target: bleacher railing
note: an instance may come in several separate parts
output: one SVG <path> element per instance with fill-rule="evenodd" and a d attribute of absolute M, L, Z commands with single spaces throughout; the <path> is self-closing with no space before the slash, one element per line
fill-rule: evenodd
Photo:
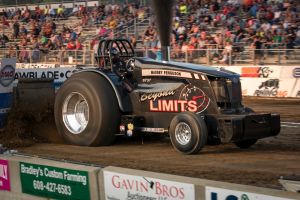
<path fill-rule="evenodd" d="M 124 3 L 124 1 L 122 0 L 1 0 L 0 3 L 0 9 L 10 7 L 10 8 L 23 7 L 28 6 L 29 8 L 33 8 L 36 6 L 50 5 L 55 7 L 60 4 L 61 4 L 67 7 L 67 8 L 72 6 L 70 5 L 76 4 L 92 6 L 96 3 L 97 5 L 102 4 L 108 4 L 119 3 Z M 148 0 L 140 0 L 141 5 L 145 5 L 146 4 Z M 126 0 L 126 2 L 130 3 L 134 3 L 136 1 L 134 0 Z"/>
<path fill-rule="evenodd" d="M 184 51 L 180 50 L 171 50 L 170 54 L 171 60 L 175 61 L 195 63 L 197 64 L 218 65 L 235 65 L 239 64 L 248 65 L 260 65 L 264 64 L 273 65 L 283 65 L 281 64 L 291 65 L 300 63 L 300 49 L 268 49 L 256 50 L 252 49 L 241 52 L 227 52 L 224 59 L 224 49 L 195 49 L 193 50 L 188 50 Z M 18 57 L 18 62 L 25 63 L 49 63 L 65 65 L 69 64 L 74 65 L 95 65 L 95 54 L 93 50 L 25 50 L 14 50 L 2 48 L 0 51 L 0 58 L 7 57 Z M 148 57 L 159 60 L 161 57 L 161 53 L 159 49 L 137 49 L 136 53 L 138 57 Z"/>

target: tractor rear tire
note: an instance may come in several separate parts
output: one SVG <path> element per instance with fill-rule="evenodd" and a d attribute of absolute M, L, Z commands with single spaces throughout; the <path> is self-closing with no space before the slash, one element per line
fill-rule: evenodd
<path fill-rule="evenodd" d="M 204 146 L 207 142 L 207 136 L 208 134 L 207 127 L 203 119 L 191 112 L 184 112 L 177 114 L 172 120 L 170 124 L 169 132 L 172 144 L 175 149 L 180 152 L 186 154 L 195 154 L 199 152 Z"/>
<path fill-rule="evenodd" d="M 93 72 L 81 72 L 71 76 L 62 86 L 58 91 L 56 95 L 54 113 L 55 111 L 55 121 L 58 131 L 67 143 L 83 146 L 104 146 L 112 144 L 114 142 L 116 133 L 118 134 L 121 116 L 117 99 L 113 89 L 110 84 L 105 78 L 98 74 Z"/>

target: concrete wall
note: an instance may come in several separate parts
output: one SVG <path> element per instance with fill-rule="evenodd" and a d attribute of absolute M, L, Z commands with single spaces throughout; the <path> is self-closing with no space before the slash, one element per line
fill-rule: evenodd
<path fill-rule="evenodd" d="M 273 200 L 296 199 L 300 199 L 300 194 L 278 190 L 221 182 L 195 178 L 185 177 L 139 170 L 128 169 L 116 167 L 107 167 L 102 169 L 98 167 L 68 163 L 34 157 L 30 157 L 17 155 L 10 156 L 0 155 L 0 160 L 8 160 L 8 164 L 10 185 L 10 191 L 2 191 L 0 186 L 0 199 L 35 199 L 46 199 L 50 197 L 38 197 L 23 193 L 21 188 L 23 188 L 21 178 L 24 174 L 24 169 L 21 174 L 20 166 L 24 167 L 24 163 L 29 166 L 38 167 L 42 166 L 53 167 L 57 170 L 60 168 L 71 170 L 80 170 L 88 173 L 89 183 L 89 193 L 90 199 L 137 199 L 141 198 L 152 199 L 166 199 L 170 200 L 181 199 L 194 200 L 192 199 L 231 200 L 247 199 L 264 200 Z M 4 169 L 0 161 L 0 182 L 2 181 L 1 178 L 5 177 Z M 45 181 L 42 176 L 40 179 L 37 175 L 37 180 Z M 80 199 L 88 199 L 84 197 L 77 197 Z M 23 183 L 24 185 L 24 176 Z"/>
<path fill-rule="evenodd" d="M 100 171 L 99 178 L 99 182 L 100 186 L 99 190 L 101 199 L 106 199 L 107 194 L 105 194 L 104 180 L 105 180 L 104 174 L 107 172 L 112 172 L 117 175 L 122 174 L 126 176 L 129 181 L 140 178 L 147 177 L 148 181 L 150 180 L 154 182 L 154 184 L 157 182 L 163 182 L 160 180 L 166 180 L 171 181 L 170 186 L 176 182 L 186 184 L 190 184 L 194 185 L 195 199 L 200 200 L 207 199 L 211 199 L 209 193 L 212 189 L 217 188 L 234 191 L 228 191 L 235 195 L 235 190 L 238 196 L 239 191 L 249 196 L 253 196 L 253 194 L 257 197 L 256 200 L 261 199 L 268 199 L 272 200 L 281 199 L 300 199 L 300 194 L 289 192 L 283 191 L 244 185 L 228 183 L 216 181 L 212 181 L 204 179 L 193 178 L 157 173 L 138 170 L 127 169 L 115 167 L 107 167 Z M 167 195 L 160 195 L 162 199 Z M 226 199 L 218 198 L 218 200 L 224 200 Z M 167 199 L 173 199 L 168 197 Z M 225 191 L 220 191 L 221 193 Z M 150 193 L 149 197 L 152 195 Z M 221 196 L 219 193 L 219 197 Z M 130 191 L 130 189 L 127 190 Z M 215 190 L 218 191 L 218 189 Z M 118 198 L 118 196 L 115 197 Z"/>

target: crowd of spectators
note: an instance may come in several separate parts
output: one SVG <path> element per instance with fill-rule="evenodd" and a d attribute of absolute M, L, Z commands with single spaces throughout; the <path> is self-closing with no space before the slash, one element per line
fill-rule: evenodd
<path fill-rule="evenodd" d="M 222 63 L 227 63 L 233 52 L 242 51 L 246 45 L 256 50 L 256 57 L 262 56 L 262 49 L 286 48 L 291 49 L 300 44 L 300 1 L 292 0 L 177 0 L 171 40 L 172 57 L 179 57 L 186 53 L 193 56 L 195 49 L 203 49 L 196 54 L 204 57 L 206 53 L 205 49 L 214 49 L 211 57 L 213 62 Z M 142 7 L 137 3 L 127 3 L 121 4 L 115 3 L 89 7 L 74 4 L 73 8 L 66 8 L 61 4 L 57 9 L 47 5 L 43 7 L 37 6 L 34 11 L 27 8 L 3 9 L 0 16 L 1 28 L 13 30 L 11 34 L 0 34 L 0 47 L 10 48 L 9 53 L 15 54 L 15 49 L 19 50 L 17 55 L 22 62 L 34 61 L 38 59 L 41 53 L 46 53 L 50 50 L 80 50 L 84 48 L 82 44 L 84 40 L 82 34 L 83 30 L 93 26 L 96 30 L 94 35 L 99 37 L 90 41 L 92 48 L 100 37 L 114 37 L 113 33 L 117 32 L 132 23 L 135 18 L 144 18 L 152 7 Z M 143 34 L 137 37 L 133 35 L 129 38 L 134 47 L 141 39 L 145 48 L 156 49 L 160 48 L 158 33 L 154 22 Z M 73 17 L 78 18 L 78 23 L 71 25 L 67 24 L 61 25 L 60 21 Z M 8 41 L 19 41 L 14 45 Z"/>
<path fill-rule="evenodd" d="M 131 21 L 136 17 L 144 18 L 145 8 L 141 7 L 137 4 L 108 4 L 90 7 L 75 4 L 73 8 L 67 9 L 62 5 L 57 8 L 53 8 L 49 5 L 42 7 L 37 6 L 34 11 L 27 8 L 3 9 L 1 15 L 1 28 L 13 30 L 11 34 L 7 35 L 4 34 L 0 35 L 0 47 L 9 48 L 10 56 L 17 56 L 20 62 L 34 62 L 39 59 L 41 53 L 46 53 L 52 50 L 62 51 L 71 50 L 82 50 L 84 38 L 82 36 L 82 32 L 84 28 L 89 29 L 89 27 L 96 27 L 96 36 L 105 37 L 109 36 L 113 38 L 111 30 L 120 30 Z M 78 22 L 72 25 L 61 23 L 72 16 L 76 18 Z M 9 41 L 19 41 L 13 45 L 14 44 L 7 45 Z"/>
<path fill-rule="evenodd" d="M 184 53 L 193 54 L 193 49 L 217 49 L 211 57 L 213 62 L 224 63 L 228 63 L 229 57 L 233 52 L 242 51 L 246 45 L 255 50 L 256 58 L 262 55 L 262 49 L 284 48 L 291 49 L 300 44 L 300 1 L 292 0 L 178 0 L 176 6 L 176 12 L 173 25 L 173 31 L 171 44 L 172 56 L 177 57 Z M 144 46 L 147 48 L 159 48 L 160 46 L 158 39 L 158 35 L 154 25 L 148 28 L 143 35 Z M 200 51 L 199 53 L 204 55 L 206 51 Z"/>

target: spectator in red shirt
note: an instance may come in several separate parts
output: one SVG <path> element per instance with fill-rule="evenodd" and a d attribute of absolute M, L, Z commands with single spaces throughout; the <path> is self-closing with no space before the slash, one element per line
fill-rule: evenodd
<path fill-rule="evenodd" d="M 82 5 L 80 5 L 79 12 L 79 16 L 83 16 L 86 12 L 86 8 Z"/>
<path fill-rule="evenodd" d="M 77 38 L 75 44 L 76 48 L 75 46 L 76 50 L 82 50 L 83 48 L 83 47 L 79 40 Z"/>
<path fill-rule="evenodd" d="M 2 16 L 2 25 L 8 27 L 9 27 L 9 20 L 8 22 L 5 16 Z"/>
<path fill-rule="evenodd" d="M 66 50 L 75 50 L 76 49 L 76 45 L 74 41 L 75 40 L 70 40 L 67 44 L 66 48 L 68 49 Z"/>

